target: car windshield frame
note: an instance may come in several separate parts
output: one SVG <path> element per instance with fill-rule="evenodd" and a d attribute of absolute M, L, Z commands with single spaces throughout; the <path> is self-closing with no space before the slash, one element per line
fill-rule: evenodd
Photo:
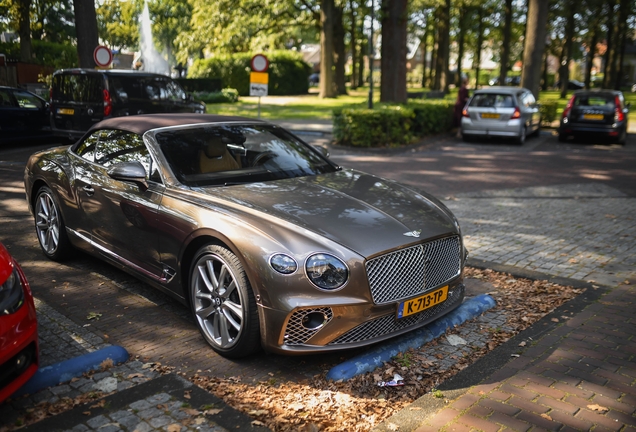
<path fill-rule="evenodd" d="M 154 142 L 155 148 L 166 169 L 177 182 L 188 187 L 229 186 L 323 174 L 341 169 L 313 147 L 283 128 L 266 123 L 228 122 L 226 123 L 206 123 L 174 126 L 157 129 L 147 132 L 148 138 Z M 220 146 L 224 147 L 223 154 L 206 154 L 208 146 L 216 148 Z M 220 164 L 222 168 L 203 169 L 205 164 L 211 165 Z"/>

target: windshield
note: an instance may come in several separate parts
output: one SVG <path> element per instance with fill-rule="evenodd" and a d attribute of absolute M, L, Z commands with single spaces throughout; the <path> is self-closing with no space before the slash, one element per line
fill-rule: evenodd
<path fill-rule="evenodd" d="M 209 126 L 205 126 L 166 130 L 156 134 L 156 139 L 173 173 L 182 184 L 189 186 L 230 185 L 321 174 L 335 171 L 336 167 L 330 163 L 315 150 L 279 127 L 267 125 L 237 125 Z"/>

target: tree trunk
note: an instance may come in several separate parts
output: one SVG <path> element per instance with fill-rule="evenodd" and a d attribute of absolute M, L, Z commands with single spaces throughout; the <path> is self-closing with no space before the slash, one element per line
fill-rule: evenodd
<path fill-rule="evenodd" d="M 446 92 L 448 89 L 448 71 L 449 57 L 450 35 L 450 0 L 445 0 L 444 5 L 438 7 L 439 16 L 438 23 L 438 32 L 439 32 L 437 53 L 435 65 L 435 77 L 433 85 L 433 90 L 442 90 Z"/>
<path fill-rule="evenodd" d="M 95 68 L 96 66 L 93 57 L 94 50 L 98 45 L 98 33 L 96 15 L 94 0 L 74 0 L 74 11 L 77 40 L 77 46 L 79 65 L 82 68 Z"/>
<path fill-rule="evenodd" d="M 432 39 L 431 55 L 431 59 L 429 67 L 429 71 L 427 81 L 427 87 L 432 89 L 435 72 L 435 66 L 438 53 L 439 30 L 437 26 L 434 26 L 432 33 L 433 41 Z M 436 10 L 434 14 L 434 23 L 437 22 L 438 15 Z"/>
<path fill-rule="evenodd" d="M 381 69 L 380 98 L 381 102 L 389 102 L 406 103 L 407 99 L 406 77 L 407 33 L 407 0 L 382 0 L 382 26 Z"/>
<path fill-rule="evenodd" d="M 18 6 L 19 20 L 19 29 L 18 33 L 20 37 L 20 59 L 24 62 L 32 62 L 32 50 L 30 24 L 30 12 L 31 0 L 19 0 Z"/>
<path fill-rule="evenodd" d="M 560 98 L 565 99 L 567 94 L 569 81 L 569 67 L 572 56 L 572 46 L 575 29 L 575 9 L 574 0 L 570 0 L 566 5 L 567 9 L 567 20 L 565 30 L 564 50 L 565 52 L 564 58 L 560 66 L 560 72 L 559 74 L 561 82 L 561 89 Z"/>
<path fill-rule="evenodd" d="M 458 88 L 461 87 L 462 79 L 462 62 L 464 54 L 465 49 L 466 15 L 464 7 L 460 7 L 459 23 L 458 44 L 457 72 L 456 85 Z"/>
<path fill-rule="evenodd" d="M 335 80 L 336 90 L 338 95 L 347 95 L 345 71 L 346 53 L 344 36 L 345 38 L 345 32 L 343 20 L 344 12 L 344 6 L 336 6 L 334 9 L 334 41 L 335 63 Z"/>
<path fill-rule="evenodd" d="M 607 16 L 606 25 L 607 29 L 606 38 L 606 45 L 607 47 L 604 58 L 603 75 L 604 73 L 602 88 L 609 88 L 609 72 L 611 60 L 611 47 L 613 43 L 614 37 L 614 33 L 613 35 L 615 17 L 614 14 L 614 7 L 616 3 L 615 1 L 608 2 L 606 10 L 607 10 Z"/>
<path fill-rule="evenodd" d="M 483 42 L 484 33 L 483 24 L 483 11 L 480 7 L 478 10 L 478 30 L 476 52 L 476 58 L 474 66 L 475 70 L 475 87 L 478 88 L 479 84 L 480 67 Z"/>
<path fill-rule="evenodd" d="M 607 88 L 619 90 L 621 78 L 620 74 L 622 58 L 622 53 L 626 39 L 627 25 L 627 21 L 629 17 L 630 7 L 630 0 L 619 0 L 619 9 L 612 34 L 612 42 L 608 46 L 608 51 L 610 52 L 606 75 Z"/>
<path fill-rule="evenodd" d="M 357 64 L 357 41 L 356 24 L 356 20 L 355 5 L 353 0 L 349 0 L 350 16 L 351 25 L 350 30 L 350 47 L 352 63 L 350 88 L 355 89 L 358 87 Z"/>
<path fill-rule="evenodd" d="M 524 48 L 523 65 L 521 87 L 525 87 L 532 91 L 533 95 L 537 98 L 539 93 L 540 75 L 543 57 L 543 53 L 545 49 L 545 39 L 546 35 L 549 4 L 549 0 L 529 0 L 527 26 Z"/>
<path fill-rule="evenodd" d="M 334 63 L 334 16 L 335 10 L 334 0 L 321 0 L 321 35 L 320 39 L 321 49 L 320 76 L 320 85 L 319 98 L 332 98 L 337 96 L 336 89 L 334 83 L 333 69 Z"/>
<path fill-rule="evenodd" d="M 423 45 L 422 72 L 422 80 L 421 85 L 424 89 L 427 85 L 427 64 L 428 46 L 427 42 L 430 34 L 430 22 L 429 24 L 431 14 L 429 13 L 426 17 L 425 32 L 423 38 L 420 43 Z"/>
<path fill-rule="evenodd" d="M 591 88 L 591 73 L 593 65 L 594 58 L 596 53 L 596 47 L 598 40 L 598 27 L 593 27 L 592 32 L 590 43 L 589 50 L 587 54 L 585 74 L 584 82 L 586 90 Z"/>
<path fill-rule="evenodd" d="M 505 0 L 504 11 L 504 25 L 502 33 L 503 38 L 501 55 L 499 79 L 500 85 L 505 85 L 508 71 L 510 67 L 509 63 L 510 59 L 511 43 L 512 15 L 513 15 L 512 0 Z"/>

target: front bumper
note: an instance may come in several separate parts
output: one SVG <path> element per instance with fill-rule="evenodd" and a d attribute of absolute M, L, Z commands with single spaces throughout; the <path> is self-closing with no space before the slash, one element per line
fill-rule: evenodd
<path fill-rule="evenodd" d="M 265 336 L 264 347 L 270 351 L 287 354 L 305 354 L 338 350 L 365 346 L 400 335 L 421 327 L 447 314 L 462 304 L 465 290 L 461 277 L 449 284 L 447 300 L 421 312 L 400 319 L 396 319 L 397 303 L 379 306 L 371 304 L 359 305 L 331 305 L 297 308 L 290 312 L 264 308 L 260 311 L 264 317 L 263 323 L 267 323 L 268 328 L 262 330 Z M 436 291 L 438 287 L 426 292 Z M 317 320 L 311 319 L 317 316 Z"/>

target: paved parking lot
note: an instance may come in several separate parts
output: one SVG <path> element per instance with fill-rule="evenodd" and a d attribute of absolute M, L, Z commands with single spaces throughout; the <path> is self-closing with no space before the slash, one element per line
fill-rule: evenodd
<path fill-rule="evenodd" d="M 405 153 L 353 152 L 333 148 L 333 158 L 344 166 L 358 168 L 429 190 L 440 197 L 460 219 L 472 258 L 612 286 L 634 278 L 636 237 L 636 189 L 634 136 L 625 148 L 561 145 L 546 134 L 520 149 L 503 143 L 465 145 L 450 137 L 441 137 Z M 116 343 L 125 347 L 143 362 L 151 360 L 174 366 L 176 371 L 190 374 L 200 370 L 220 376 L 242 376 L 244 380 L 257 381 L 271 377 L 301 380 L 323 370 L 324 365 L 340 360 L 341 354 L 301 358 L 266 355 L 240 361 L 230 361 L 216 355 L 203 342 L 186 308 L 121 272 L 90 257 L 79 257 L 65 264 L 52 263 L 43 258 L 33 232 L 32 219 L 26 209 L 21 181 L 23 150 L 14 148 L 0 165 L 0 237 L 24 268 L 40 303 L 37 308 L 43 322 L 67 319 L 66 330 L 52 337 L 53 344 L 42 346 L 48 362 L 107 343 Z M 326 137 L 311 135 L 305 138 L 319 144 L 326 142 Z M 98 319 L 89 319 L 90 312 L 102 314 Z"/>

